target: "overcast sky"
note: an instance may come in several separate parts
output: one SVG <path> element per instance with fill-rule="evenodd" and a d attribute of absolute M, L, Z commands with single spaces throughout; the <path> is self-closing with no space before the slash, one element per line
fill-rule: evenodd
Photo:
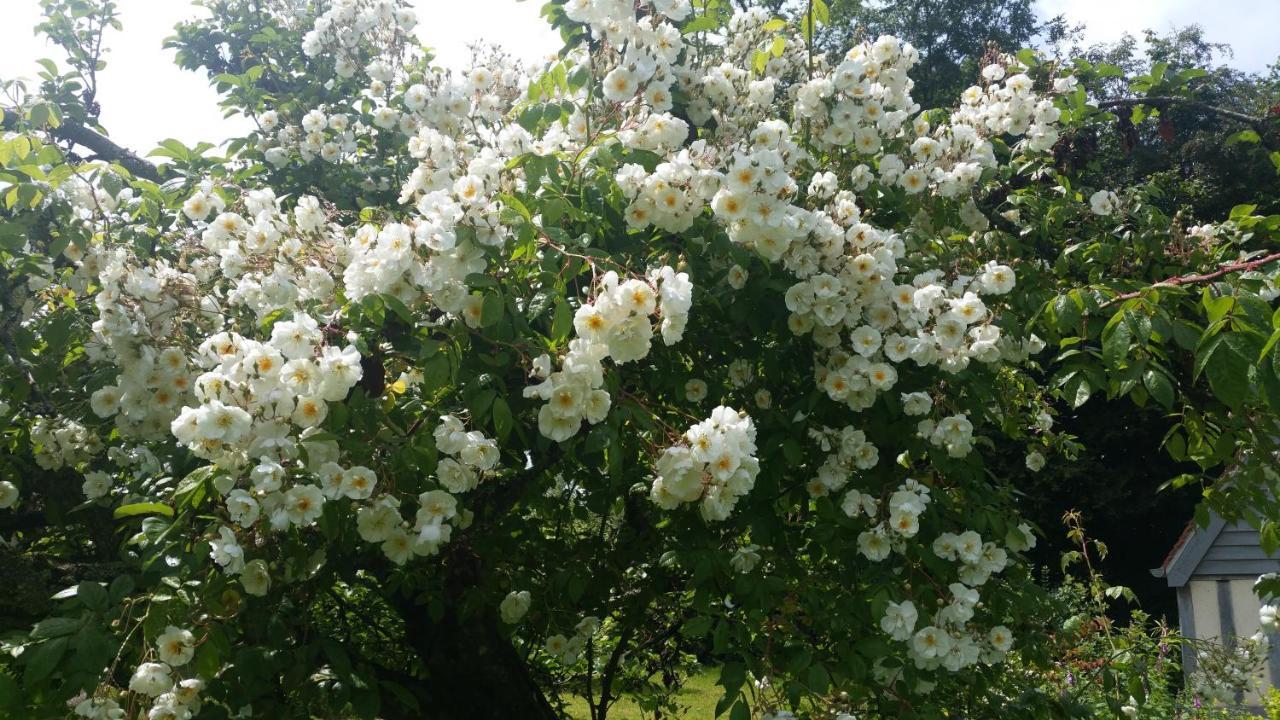
<path fill-rule="evenodd" d="M 99 75 L 101 121 L 119 143 L 144 153 L 161 140 L 172 136 L 191 146 L 200 140 L 221 140 L 238 133 L 246 125 L 222 117 L 204 75 L 180 70 L 173 64 L 172 52 L 160 48 L 175 23 L 204 11 L 183 0 L 118 0 L 125 31 L 108 35 L 108 69 Z M 1037 0 L 1042 15 L 1066 14 L 1071 21 L 1086 24 L 1088 42 L 1114 41 L 1126 31 L 1138 35 L 1145 28 L 1164 30 L 1194 22 L 1204 26 L 1210 40 L 1230 43 L 1236 51 L 1232 65 L 1260 73 L 1280 55 L 1280 0 L 1085 0 Z M 469 59 L 468 44 L 483 40 L 502 46 L 520 58 L 534 62 L 559 48 L 558 38 L 538 16 L 541 0 L 415 0 L 420 20 L 417 33 L 424 43 L 436 49 L 443 63 L 457 68 Z M 38 0 L 0 0 L 5 5 L 6 39 L 0 45 L 0 78 L 36 75 L 35 58 L 51 56 L 62 65 L 62 61 L 45 42 L 26 31 L 40 20 Z"/>

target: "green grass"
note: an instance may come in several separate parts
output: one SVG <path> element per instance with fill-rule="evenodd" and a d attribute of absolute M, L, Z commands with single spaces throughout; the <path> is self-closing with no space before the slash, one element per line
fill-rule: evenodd
<path fill-rule="evenodd" d="M 664 715 L 663 717 L 681 717 L 693 719 L 713 718 L 715 714 L 715 707 L 724 690 L 715 684 L 720 674 L 717 668 L 705 668 L 695 674 L 690 676 L 675 698 L 682 711 L 674 716 Z M 624 695 L 610 710 L 608 714 L 609 720 L 653 720 L 653 714 L 643 714 L 630 697 Z M 590 715 L 586 699 L 575 696 L 570 698 L 567 707 L 568 717 L 574 720 L 588 720 Z"/>

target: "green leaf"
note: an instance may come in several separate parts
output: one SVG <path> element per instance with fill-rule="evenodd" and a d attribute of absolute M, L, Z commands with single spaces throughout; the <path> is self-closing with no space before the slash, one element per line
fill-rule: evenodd
<path fill-rule="evenodd" d="M 30 686 L 48 677 L 58 665 L 69 646 L 69 637 L 59 637 L 40 644 L 33 649 L 29 649 L 23 653 L 22 657 L 26 666 L 23 679 L 24 684 Z"/>
<path fill-rule="evenodd" d="M 1244 348 L 1246 341 L 1238 335 L 1228 334 L 1222 336 L 1223 340 L 1213 354 L 1205 369 L 1211 388 L 1217 397 L 1233 409 L 1239 409 L 1249 393 L 1250 387 L 1248 377 L 1251 354 L 1246 354 Z"/>
<path fill-rule="evenodd" d="M 1227 146 L 1232 146 L 1241 142 L 1257 144 L 1262 140 L 1260 136 L 1254 129 L 1245 129 L 1234 133 L 1227 137 L 1225 142 Z"/>
<path fill-rule="evenodd" d="M 558 298 L 556 301 L 551 331 L 552 340 L 557 344 L 561 343 L 566 339 L 573 328 L 573 313 L 569 307 L 568 303 L 562 298 Z"/>
<path fill-rule="evenodd" d="M 683 34 L 690 34 L 703 31 L 713 30 L 719 27 L 719 23 L 713 15 L 705 14 L 694 18 L 685 24 L 682 30 Z"/>
<path fill-rule="evenodd" d="M 1230 210 L 1229 217 L 1230 220 L 1239 220 L 1251 216 L 1258 206 L 1251 204 L 1240 204 L 1235 206 Z"/>
<path fill-rule="evenodd" d="M 1260 538 L 1261 546 L 1265 554 L 1269 556 L 1275 556 L 1280 548 L 1280 525 L 1274 520 L 1268 519 L 1263 522 L 1260 529 Z"/>
<path fill-rule="evenodd" d="M 17 705 L 21 696 L 21 692 L 16 681 L 10 676 L 0 672 L 0 709 L 8 708 L 11 709 Z"/>
<path fill-rule="evenodd" d="M 155 502 L 144 502 L 140 503 L 133 503 L 120 506 L 113 511 L 113 518 L 118 519 L 132 516 L 158 514 L 168 517 L 172 517 L 174 513 L 173 509 L 167 505 Z"/>
<path fill-rule="evenodd" d="M 1052 307 L 1057 328 L 1061 332 L 1068 332 L 1075 328 L 1079 323 L 1081 315 L 1082 304 L 1077 298 L 1064 294 L 1054 299 Z"/>
<path fill-rule="evenodd" d="M 487 294 L 483 301 L 481 311 L 481 327 L 489 327 L 494 325 L 502 320 L 504 309 L 502 296 L 497 294 Z"/>
<path fill-rule="evenodd" d="M 412 313 L 400 298 L 384 292 L 378 296 L 385 307 L 393 311 L 400 319 L 411 325 L 415 322 Z"/>
<path fill-rule="evenodd" d="M 1103 351 L 1103 359 L 1106 364 L 1112 367 L 1118 367 L 1127 356 L 1132 341 L 1132 332 L 1128 323 L 1123 322 L 1123 313 L 1117 313 L 1109 327 L 1104 331 L 1102 339 Z"/>
<path fill-rule="evenodd" d="M 109 597 L 107 591 L 101 583 L 93 581 L 84 581 L 79 584 L 77 592 L 77 596 L 84 605 L 90 609 L 98 612 L 102 612 L 106 610 L 109 604 Z"/>
<path fill-rule="evenodd" d="M 700 616 L 692 619 L 685 623 L 681 629 L 681 633 L 687 637 L 692 638 L 699 638 L 707 634 L 710 630 L 712 621 L 710 617 Z"/>
<path fill-rule="evenodd" d="M 1193 381 L 1199 378 L 1214 353 L 1220 344 L 1223 336 L 1217 335 L 1209 338 L 1208 341 L 1195 348 L 1195 358 L 1193 366 Z"/>
<path fill-rule="evenodd" d="M 491 410 L 495 432 L 500 445 L 508 438 L 515 426 L 515 421 L 511 410 L 506 400 L 501 397 L 495 397 Z"/>
<path fill-rule="evenodd" d="M 1223 318 L 1235 307 L 1236 301 L 1234 297 L 1228 296 L 1213 297 L 1206 291 L 1202 299 L 1202 304 L 1206 311 L 1207 319 L 1210 325 L 1214 324 Z"/>
<path fill-rule="evenodd" d="M 1174 401 L 1174 388 L 1164 373 L 1153 368 L 1148 368 L 1143 375 L 1143 384 L 1152 397 L 1166 409 L 1172 409 Z"/>
<path fill-rule="evenodd" d="M 116 603 L 120 602 L 134 590 L 135 586 L 133 578 L 129 575 L 120 575 L 113 579 L 108 588 L 108 592 L 111 602 Z"/>
<path fill-rule="evenodd" d="M 72 634 L 78 630 L 83 624 L 83 620 L 79 618 L 59 617 L 51 617 L 38 622 L 29 635 L 34 639 L 42 639 L 60 637 Z"/>

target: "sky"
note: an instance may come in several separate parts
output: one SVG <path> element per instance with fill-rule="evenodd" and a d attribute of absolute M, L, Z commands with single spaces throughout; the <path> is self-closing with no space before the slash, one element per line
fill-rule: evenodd
<path fill-rule="evenodd" d="M 105 42 L 110 48 L 106 70 L 99 74 L 99 101 L 102 108 L 101 121 L 118 143 L 144 154 L 165 138 L 175 138 L 190 146 L 201 140 L 219 141 L 237 135 L 248 127 L 244 119 L 224 119 L 203 73 L 184 72 L 173 64 L 173 53 L 161 48 L 176 23 L 204 11 L 183 0 L 118 0 L 124 32 L 110 34 Z M 1139 36 L 1145 27 L 1161 31 L 1192 23 L 1202 24 L 1210 40 L 1230 43 L 1236 51 L 1231 64 L 1246 70 L 1261 72 L 1280 55 L 1280 43 L 1275 29 L 1280 26 L 1280 0 L 1091 0 L 1036 0 L 1041 16 L 1066 15 L 1070 21 L 1086 25 L 1086 43 L 1114 41 L 1126 32 Z M 519 58 L 534 63 L 559 48 L 558 37 L 538 15 L 542 0 L 413 0 L 420 19 L 417 31 L 421 41 L 435 49 L 443 65 L 462 68 L 469 58 L 468 45 L 481 40 L 499 45 Z M 5 5 L 6 39 L 0 46 L 0 78 L 36 77 L 35 58 L 52 57 L 62 65 L 63 58 L 45 41 L 21 29 L 33 27 L 40 19 L 38 0 L 0 0 Z"/>

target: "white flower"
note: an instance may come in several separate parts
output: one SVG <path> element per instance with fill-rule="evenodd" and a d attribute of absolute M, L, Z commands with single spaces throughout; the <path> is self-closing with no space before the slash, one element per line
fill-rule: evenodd
<path fill-rule="evenodd" d="M 770 391 L 762 388 L 755 393 L 754 398 L 755 403 L 758 408 L 768 410 L 772 405 L 772 395 Z"/>
<path fill-rule="evenodd" d="M 730 559 L 730 565 L 736 572 L 744 574 L 749 573 L 759 564 L 761 557 L 758 546 L 753 544 L 739 548 Z"/>
<path fill-rule="evenodd" d="M 1044 455 L 1037 451 L 1033 450 L 1026 455 L 1025 464 L 1027 468 L 1033 472 L 1038 472 L 1045 466 L 1046 462 Z"/>
<path fill-rule="evenodd" d="M 524 617 L 531 605 L 531 595 L 529 591 L 512 591 L 502 601 L 499 608 L 501 619 L 508 624 L 516 624 Z"/>
<path fill-rule="evenodd" d="M 1260 625 L 1266 632 L 1275 632 L 1280 630 L 1280 618 L 1278 618 L 1278 609 L 1276 605 L 1272 604 L 1263 604 L 1259 611 L 1259 619 Z"/>
<path fill-rule="evenodd" d="M 98 417 L 105 418 L 114 415 L 119 410 L 120 392 L 115 386 L 106 386 L 94 392 L 90 397 L 90 408 Z"/>
<path fill-rule="evenodd" d="M 163 663 L 148 662 L 140 665 L 135 671 L 130 680 L 129 685 L 129 690 L 151 697 L 156 697 L 170 690 L 173 686 L 173 681 L 169 674 L 171 668 Z"/>
<path fill-rule="evenodd" d="M 1006 653 L 1012 648 L 1013 642 L 1012 632 L 1006 627 L 1002 625 L 992 628 L 987 637 L 995 650 L 1001 653 Z"/>
<path fill-rule="evenodd" d="M 457 500 L 447 492 L 440 490 L 430 490 L 419 495 L 419 509 L 417 515 L 417 520 L 420 527 L 431 524 L 436 524 L 457 516 Z"/>
<path fill-rule="evenodd" d="M 246 563 L 240 577 L 240 582 L 248 594 L 256 596 L 265 596 L 269 589 L 271 581 L 266 562 L 261 559 L 256 559 Z"/>
<path fill-rule="evenodd" d="M 262 493 L 274 492 L 280 488 L 286 473 L 282 465 L 265 458 L 261 463 L 254 467 L 250 474 L 255 490 Z"/>
<path fill-rule="evenodd" d="M 19 492 L 17 487 L 11 481 L 0 481 L 0 509 L 7 509 L 13 507 L 16 503 L 19 497 Z"/>
<path fill-rule="evenodd" d="M 913 603 L 908 600 L 901 603 L 889 603 L 880 622 L 881 629 L 895 640 L 904 641 L 910 638 L 914 630 L 918 617 L 918 613 Z"/>
<path fill-rule="evenodd" d="M 172 666 L 177 666 L 185 664 L 193 658 L 195 639 L 190 631 L 173 626 L 169 626 L 156 640 L 157 652 L 162 662 Z"/>
<path fill-rule="evenodd" d="M 698 402 L 706 398 L 708 391 L 708 387 L 706 382 L 700 379 L 695 378 L 687 381 L 684 386 L 686 399 L 691 402 Z"/>
<path fill-rule="evenodd" d="M 917 534 L 919 527 L 919 522 L 917 513 L 911 511 L 907 508 L 900 508 L 891 513 L 888 524 L 890 528 L 903 537 L 912 537 Z"/>
<path fill-rule="evenodd" d="M 927 394 L 922 392 L 902 393 L 901 400 L 904 413 L 911 416 L 926 415 L 932 408 L 932 398 Z"/>
<path fill-rule="evenodd" d="M 305 395 L 299 398 L 291 416 L 292 421 L 298 426 L 304 428 L 314 427 L 324 421 L 328 411 L 327 405 L 320 397 Z"/>
<path fill-rule="evenodd" d="M 342 473 L 341 492 L 345 497 L 356 500 L 363 500 L 370 497 L 377 482 L 377 477 L 373 470 L 363 466 L 353 466 Z"/>
<path fill-rule="evenodd" d="M 1119 206 L 1119 197 L 1113 192 L 1105 190 L 1099 190 L 1090 197 L 1090 206 L 1093 213 L 1102 216 L 1108 216 L 1115 212 Z"/>
<path fill-rule="evenodd" d="M 104 496 L 109 492 L 112 486 L 112 481 L 111 476 L 104 472 L 98 471 L 85 472 L 82 488 L 84 494 L 88 500 L 95 500 Z"/>
<path fill-rule="evenodd" d="M 403 565 L 413 556 L 415 537 L 398 527 L 391 530 L 387 537 L 382 543 L 381 548 L 388 559 L 398 565 Z"/>
<path fill-rule="evenodd" d="M 185 215 L 190 219 L 194 221 L 199 220 L 204 220 L 214 208 L 214 204 L 204 192 L 198 191 L 185 201 L 182 208 Z"/>
<path fill-rule="evenodd" d="M 638 88 L 634 73 L 625 67 L 619 66 L 610 71 L 605 77 L 603 83 L 603 90 L 605 98 L 612 102 L 621 102 L 631 99 L 636 93 Z"/>
<path fill-rule="evenodd" d="M 880 527 L 873 530 L 864 531 L 859 534 L 857 541 L 859 552 L 869 559 L 876 562 L 886 559 L 890 553 L 891 547 L 886 535 Z"/>
<path fill-rule="evenodd" d="M 948 652 L 952 645 L 950 636 L 935 626 L 928 626 L 915 633 L 912 642 L 912 649 L 919 656 L 926 659 L 944 657 Z"/>
<path fill-rule="evenodd" d="M 444 458 L 438 462 L 436 470 L 436 477 L 440 485 L 452 493 L 464 493 L 476 488 L 478 481 L 478 475 L 474 470 L 450 458 Z"/>
<path fill-rule="evenodd" d="M 310 525 L 318 519 L 323 509 L 324 496 L 320 488 L 314 485 L 295 485 L 285 493 L 284 502 L 284 509 L 290 523 L 300 526 Z"/>
<path fill-rule="evenodd" d="M 555 634 L 548 637 L 545 642 L 545 648 L 547 652 L 554 656 L 558 657 L 564 654 L 569 648 L 569 640 L 562 634 Z"/>
<path fill-rule="evenodd" d="M 983 292 L 990 294 L 1006 294 L 1012 290 L 1016 282 L 1016 276 L 1012 268 L 1004 265 L 990 264 L 984 268 L 979 280 L 982 286 Z"/>
<path fill-rule="evenodd" d="M 229 527 L 221 526 L 219 530 L 219 534 L 217 538 L 210 541 L 210 555 L 215 562 L 222 567 L 226 573 L 234 575 L 242 571 L 245 563 L 243 549 L 239 546 L 233 531 Z"/>
<path fill-rule="evenodd" d="M 481 471 L 488 471 L 496 465 L 499 457 L 499 452 L 495 441 L 484 437 L 480 432 L 473 432 L 467 434 L 468 441 L 460 453 L 460 459 L 465 463 Z"/>

